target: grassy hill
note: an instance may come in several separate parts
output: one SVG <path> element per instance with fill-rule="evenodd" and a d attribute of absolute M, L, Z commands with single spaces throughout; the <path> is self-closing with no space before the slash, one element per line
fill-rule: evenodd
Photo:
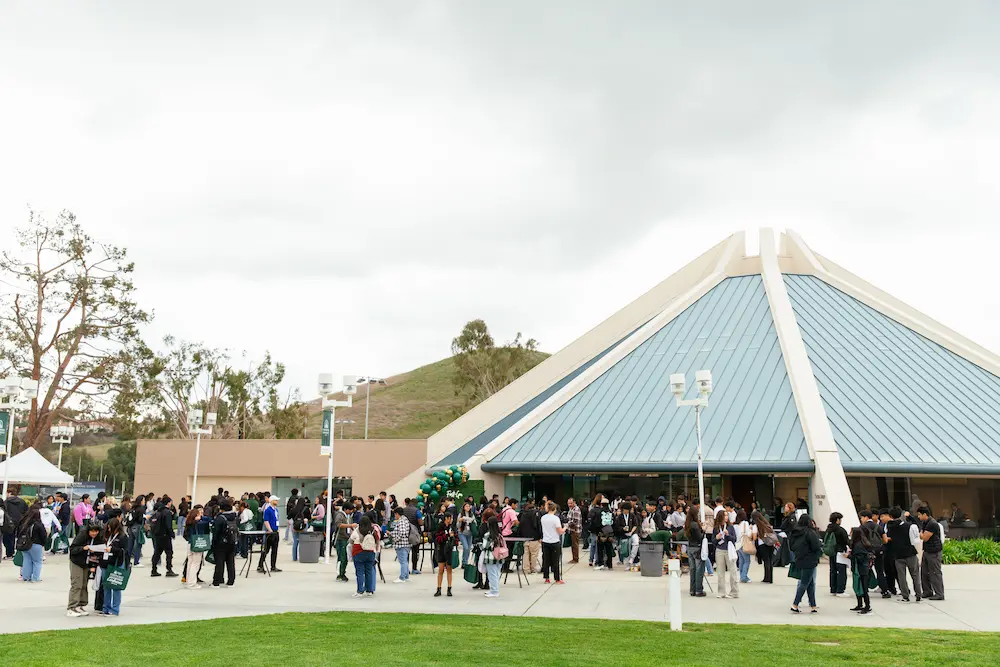
<path fill-rule="evenodd" d="M 372 385 L 369 419 L 369 438 L 427 438 L 457 418 L 463 411 L 464 399 L 456 396 L 452 379 L 455 364 L 448 358 L 387 379 L 388 386 Z M 354 398 L 352 409 L 336 409 L 336 418 L 352 420 L 356 423 L 344 425 L 343 437 L 347 439 L 364 437 L 366 389 L 362 384 Z M 307 437 L 319 439 L 321 424 L 321 409 L 319 400 L 309 404 Z M 340 438 L 340 425 L 337 425 L 336 437 Z M 539 352 L 541 358 L 549 356 Z"/>

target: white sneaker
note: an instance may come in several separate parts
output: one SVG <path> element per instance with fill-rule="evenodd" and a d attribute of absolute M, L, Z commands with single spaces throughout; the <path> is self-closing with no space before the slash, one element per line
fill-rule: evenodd
<path fill-rule="evenodd" d="M 399 584 L 408 582 L 405 580 L 397 578 L 397 579 L 392 582 L 398 584 Z"/>
<path fill-rule="evenodd" d="M 144 567 L 142 563 L 141 562 L 132 565 L 133 568 L 140 568 Z"/>
<path fill-rule="evenodd" d="M 495 598 L 499 597 L 500 593 L 487 592 L 485 595 L 486 598 Z"/>
<path fill-rule="evenodd" d="M 597 565 L 599 566 L 595 566 L 594 569 L 596 571 L 603 570 L 605 566 L 601 565 Z"/>
<path fill-rule="evenodd" d="M 81 616 L 81 614 L 75 610 L 71 609 L 67 611 L 66 616 L 72 618 L 76 618 Z"/>
<path fill-rule="evenodd" d="M 79 616 L 87 616 L 90 614 L 89 613 L 85 608 L 79 607 L 75 610 Z"/>
<path fill-rule="evenodd" d="M 196 589 L 200 589 L 203 587 L 199 584 L 194 584 L 185 586 L 189 589 L 196 590 Z"/>
<path fill-rule="evenodd" d="M 355 593 L 350 596 L 355 599 L 363 597 L 364 594 L 355 592 Z"/>

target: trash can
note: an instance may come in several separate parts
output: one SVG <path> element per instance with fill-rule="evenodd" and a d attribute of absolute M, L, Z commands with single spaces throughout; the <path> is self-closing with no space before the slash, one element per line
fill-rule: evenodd
<path fill-rule="evenodd" d="M 302 532 L 299 536 L 298 558 L 299 562 L 310 564 L 318 563 L 324 536 L 324 532 Z"/>
<path fill-rule="evenodd" d="M 640 567 L 641 577 L 660 577 L 664 574 L 662 570 L 663 566 L 664 546 L 662 542 L 646 541 L 640 541 L 639 546 Z"/>

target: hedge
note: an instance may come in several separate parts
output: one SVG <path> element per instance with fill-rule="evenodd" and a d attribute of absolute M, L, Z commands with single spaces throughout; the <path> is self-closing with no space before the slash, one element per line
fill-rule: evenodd
<path fill-rule="evenodd" d="M 968 564 L 972 563 L 987 564 L 1000 564 L 1000 543 L 987 539 L 975 539 L 965 541 L 949 540 L 945 541 L 943 547 L 942 558 L 943 564 Z"/>

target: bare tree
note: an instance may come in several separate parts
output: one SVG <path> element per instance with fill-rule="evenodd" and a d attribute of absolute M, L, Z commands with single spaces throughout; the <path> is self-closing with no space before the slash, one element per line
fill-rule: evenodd
<path fill-rule="evenodd" d="M 138 328 L 152 318 L 134 302 L 133 263 L 126 261 L 126 249 L 100 243 L 84 232 L 73 214 L 64 210 L 53 222 L 30 210 L 28 225 L 16 231 L 17 251 L 4 251 L 0 260 L 0 276 L 6 293 L 0 306 L 0 355 L 16 374 L 40 380 L 40 396 L 32 402 L 22 447 L 38 447 L 46 440 L 54 415 L 67 406 L 79 410 L 85 418 L 95 419 L 110 412 L 118 390 L 150 355 L 140 339 Z"/>

